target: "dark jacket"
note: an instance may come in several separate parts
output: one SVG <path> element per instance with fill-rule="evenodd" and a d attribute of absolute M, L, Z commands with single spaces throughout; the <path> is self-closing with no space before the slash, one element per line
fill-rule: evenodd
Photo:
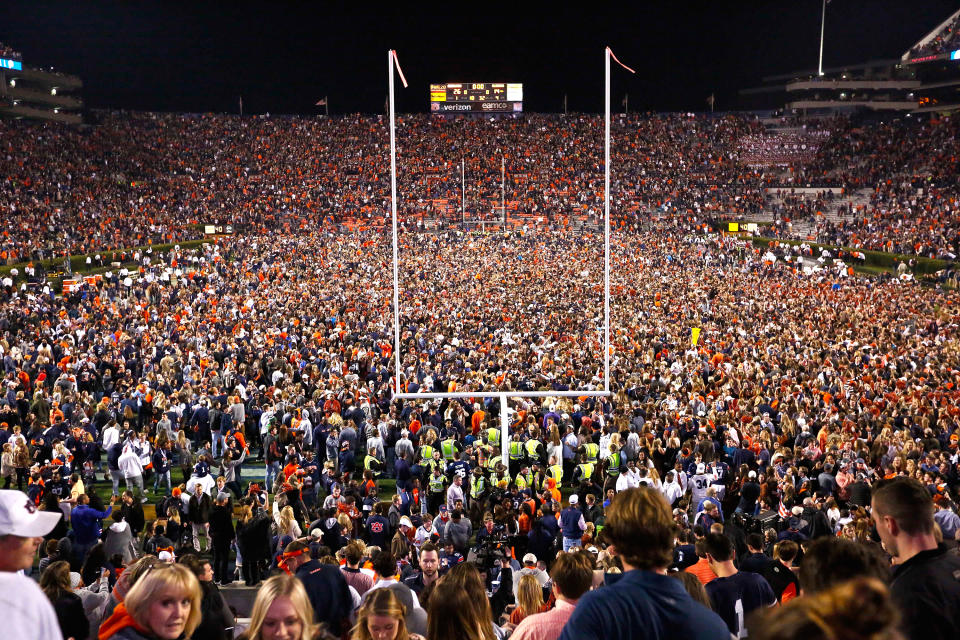
<path fill-rule="evenodd" d="M 210 533 L 214 544 L 218 546 L 229 545 L 229 543 L 234 537 L 234 528 L 232 520 L 232 509 L 229 501 L 225 506 L 214 504 L 211 510 L 210 517 Z"/>
<path fill-rule="evenodd" d="M 347 583 L 340 570 L 334 566 L 321 564 L 316 560 L 311 560 L 297 569 L 296 575 L 303 583 L 314 610 L 315 622 L 326 623 L 334 636 L 340 636 L 347 627 L 353 604 Z"/>
<path fill-rule="evenodd" d="M 209 522 L 210 517 L 211 503 L 210 496 L 202 492 L 200 501 L 195 494 L 190 497 L 188 509 L 188 518 L 190 522 L 197 524 L 203 524 Z"/>

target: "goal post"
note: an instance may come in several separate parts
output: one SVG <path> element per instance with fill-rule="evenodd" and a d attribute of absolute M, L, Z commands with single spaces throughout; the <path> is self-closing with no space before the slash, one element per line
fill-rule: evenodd
<path fill-rule="evenodd" d="M 401 393 L 402 361 L 400 336 L 398 231 L 397 212 L 396 162 L 394 83 L 394 67 L 400 75 L 403 85 L 407 85 L 394 50 L 388 50 L 388 74 L 391 190 L 393 268 L 393 300 L 395 377 L 393 399 L 409 400 L 499 398 L 500 403 L 501 453 L 504 465 L 509 466 L 508 449 L 507 444 L 510 439 L 510 428 L 508 410 L 508 398 L 585 397 L 601 397 L 610 396 L 610 149 L 610 62 L 611 58 L 633 74 L 633 70 L 618 61 L 608 46 L 604 52 L 605 81 L 604 194 L 604 275 L 603 358 L 604 368 L 603 389 L 593 389 L 558 391 L 527 391 L 523 392 L 504 390 L 454 392 L 442 393 Z M 494 223 L 490 221 L 469 221 L 465 219 L 465 210 L 461 211 L 463 225 L 480 223 L 482 230 L 488 224 L 505 225 L 504 192 L 504 179 L 505 165 L 502 158 L 501 167 L 501 212 L 503 219 Z M 460 169 L 463 175 L 464 168 L 462 160 Z"/>

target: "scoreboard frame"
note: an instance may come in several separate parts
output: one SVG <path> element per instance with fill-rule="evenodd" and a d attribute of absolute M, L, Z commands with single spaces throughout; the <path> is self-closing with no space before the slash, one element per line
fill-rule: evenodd
<path fill-rule="evenodd" d="M 522 113 L 523 89 L 522 83 L 440 83 L 430 85 L 430 97 L 431 113 L 463 113 L 474 112 L 497 113 Z"/>

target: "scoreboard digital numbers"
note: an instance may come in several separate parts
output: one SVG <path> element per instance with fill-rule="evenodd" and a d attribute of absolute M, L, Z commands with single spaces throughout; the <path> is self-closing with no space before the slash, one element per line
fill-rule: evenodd
<path fill-rule="evenodd" d="M 430 84 L 430 98 L 431 112 L 440 113 L 449 113 L 486 112 L 491 113 L 522 112 L 523 85 L 519 83 L 445 83 L 445 84 Z"/>

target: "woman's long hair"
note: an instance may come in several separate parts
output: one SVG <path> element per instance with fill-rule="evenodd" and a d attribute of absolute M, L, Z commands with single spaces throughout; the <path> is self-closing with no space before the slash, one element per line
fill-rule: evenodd
<path fill-rule="evenodd" d="M 392 618 L 397 621 L 397 633 L 393 640 L 408 640 L 409 636 L 405 621 L 406 610 L 391 588 L 383 588 L 369 591 L 363 605 L 359 610 L 357 621 L 351 636 L 352 640 L 372 640 L 368 625 L 368 619 L 372 616 L 380 616 Z"/>
<path fill-rule="evenodd" d="M 261 638 L 260 632 L 264 622 L 268 609 L 277 598 L 286 597 L 291 601 L 300 619 L 302 626 L 302 632 L 300 640 L 309 640 L 313 638 L 316 632 L 316 627 L 313 622 L 314 612 L 302 582 L 294 576 L 283 573 L 269 578 L 259 589 L 251 613 L 250 624 L 245 637 L 251 640 L 257 640 Z"/>
<path fill-rule="evenodd" d="M 428 612 L 428 632 L 427 637 L 431 640 L 495 640 L 491 607 L 481 578 L 477 570 L 472 564 L 460 563 L 439 581 L 431 597 Z"/>
<path fill-rule="evenodd" d="M 536 614 L 543 605 L 543 590 L 535 576 L 527 574 L 521 577 L 517 587 L 517 606 L 525 616 Z"/>
<path fill-rule="evenodd" d="M 70 566 L 68 562 L 64 561 L 56 561 L 47 566 L 40 577 L 39 584 L 41 589 L 52 603 L 55 602 L 65 594 L 71 592 Z"/>

